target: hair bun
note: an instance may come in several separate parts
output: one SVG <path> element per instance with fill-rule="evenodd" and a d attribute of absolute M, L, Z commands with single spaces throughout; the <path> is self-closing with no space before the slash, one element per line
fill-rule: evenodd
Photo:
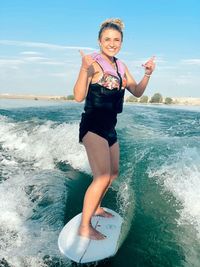
<path fill-rule="evenodd" d="M 101 24 L 101 28 L 103 28 L 107 24 L 111 23 L 116 25 L 122 29 L 120 30 L 123 30 L 125 26 L 122 20 L 118 18 L 111 18 L 106 20 Z"/>

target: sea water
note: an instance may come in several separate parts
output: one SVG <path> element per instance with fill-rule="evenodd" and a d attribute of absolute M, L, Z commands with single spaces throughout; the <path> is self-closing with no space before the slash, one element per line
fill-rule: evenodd
<path fill-rule="evenodd" d="M 117 254 L 113 258 L 94 264 L 96 266 L 157 267 L 180 266 L 189 267 L 200 267 L 200 107 L 191 107 L 130 105 L 125 104 L 123 113 L 118 116 L 117 132 L 120 145 L 120 174 L 106 195 L 102 205 L 117 211 L 124 219 L 121 240 L 121 246 Z M 58 250 L 57 241 L 59 233 L 66 222 L 81 211 L 84 194 L 92 179 L 91 172 L 83 145 L 78 143 L 78 132 L 80 117 L 83 110 L 83 104 L 64 102 L 9 100 L 0 99 L 0 266 L 26 267 L 60 266 L 76 266 L 71 261 L 63 257 Z"/>

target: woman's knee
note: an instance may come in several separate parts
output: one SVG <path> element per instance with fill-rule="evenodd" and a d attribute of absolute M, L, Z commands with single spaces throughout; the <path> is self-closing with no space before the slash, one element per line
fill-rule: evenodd
<path fill-rule="evenodd" d="M 94 182 L 99 184 L 100 185 L 104 187 L 104 186 L 107 187 L 109 185 L 110 181 L 111 178 L 109 174 L 103 174 L 99 175 L 95 177 L 94 178 Z"/>
<path fill-rule="evenodd" d="M 110 176 L 110 181 L 111 183 L 117 178 L 119 174 L 118 170 L 117 170 L 113 172 L 112 172 Z"/>

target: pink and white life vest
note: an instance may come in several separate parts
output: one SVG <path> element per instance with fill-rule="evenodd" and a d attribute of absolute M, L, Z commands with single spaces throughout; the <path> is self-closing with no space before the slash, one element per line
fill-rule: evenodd
<path fill-rule="evenodd" d="M 103 72 L 109 74 L 118 78 L 119 78 L 119 75 L 117 74 L 117 70 L 113 68 L 111 64 L 103 58 L 103 56 L 99 53 L 95 52 L 91 54 L 92 58 L 100 65 L 103 70 Z M 116 57 L 116 62 L 119 74 L 123 80 L 125 73 L 125 67 L 123 63 L 118 59 Z"/>

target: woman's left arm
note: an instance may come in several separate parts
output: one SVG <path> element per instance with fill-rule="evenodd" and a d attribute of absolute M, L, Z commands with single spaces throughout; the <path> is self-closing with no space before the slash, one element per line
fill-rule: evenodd
<path fill-rule="evenodd" d="M 155 57 L 152 57 L 151 59 L 146 62 L 146 63 L 142 65 L 145 69 L 145 73 L 141 81 L 137 84 L 136 82 L 130 73 L 127 67 L 126 66 L 126 70 L 127 86 L 126 87 L 130 93 L 137 97 L 141 97 L 146 88 L 149 81 L 151 75 L 155 68 L 155 63 L 154 61 Z"/>

